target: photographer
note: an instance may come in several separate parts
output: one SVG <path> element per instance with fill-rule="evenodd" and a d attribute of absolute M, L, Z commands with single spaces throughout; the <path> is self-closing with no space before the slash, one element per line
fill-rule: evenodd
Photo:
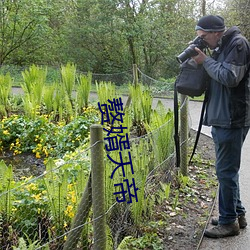
<path fill-rule="evenodd" d="M 208 46 L 213 52 L 211 57 L 207 56 L 200 49 L 194 48 L 199 55 L 191 57 L 199 64 L 203 64 L 204 67 L 211 79 L 209 85 L 206 112 L 203 123 L 208 126 L 212 126 L 212 135 L 215 146 L 216 158 L 216 172 L 219 183 L 219 218 L 212 219 L 213 227 L 204 231 L 207 237 L 217 238 L 238 235 L 241 228 L 245 228 L 247 224 L 245 216 L 246 211 L 242 204 L 240 199 L 239 182 L 239 174 L 242 146 L 249 129 L 250 123 L 250 79 L 249 75 L 250 53 L 250 49 L 248 41 L 241 34 L 240 30 L 235 26 L 225 31 L 224 19 L 219 16 L 209 15 L 201 18 L 198 22 L 195 28 L 198 36 L 204 39 Z"/>

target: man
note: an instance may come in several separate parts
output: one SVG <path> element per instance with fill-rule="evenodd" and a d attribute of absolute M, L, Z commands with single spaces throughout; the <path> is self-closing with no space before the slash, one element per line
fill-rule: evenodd
<path fill-rule="evenodd" d="M 195 28 L 197 35 L 204 39 L 208 46 L 213 52 L 211 57 L 207 56 L 197 48 L 198 55 L 192 58 L 199 64 L 203 64 L 204 67 L 211 79 L 208 89 L 208 99 L 204 121 L 204 125 L 212 126 L 212 136 L 215 144 L 216 160 L 216 172 L 219 183 L 219 218 L 212 220 L 213 227 L 205 231 L 206 237 L 218 238 L 235 235 L 239 235 L 239 228 L 245 228 L 247 224 L 245 216 L 246 211 L 241 202 L 239 188 L 239 174 L 242 146 L 249 129 L 250 123 L 250 79 L 249 75 L 250 53 L 250 47 L 248 42 L 237 27 L 233 27 L 227 30 L 225 29 L 224 20 L 221 16 L 208 15 L 201 18 L 198 22 Z"/>

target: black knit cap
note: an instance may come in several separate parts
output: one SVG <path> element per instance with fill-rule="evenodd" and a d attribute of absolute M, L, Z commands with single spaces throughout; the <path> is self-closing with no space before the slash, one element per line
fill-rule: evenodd
<path fill-rule="evenodd" d="M 208 32 L 217 32 L 224 31 L 225 29 L 224 20 L 221 16 L 215 15 L 209 15 L 201 17 L 197 24 L 195 28 L 195 30 L 202 30 Z"/>

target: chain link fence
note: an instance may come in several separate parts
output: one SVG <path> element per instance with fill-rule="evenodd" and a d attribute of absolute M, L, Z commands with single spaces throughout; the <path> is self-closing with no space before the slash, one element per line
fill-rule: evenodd
<path fill-rule="evenodd" d="M 1 160 L 0 173 L 0 245 L 1 249 L 50 249 L 54 250 L 61 249 L 65 250 L 74 249 L 120 249 L 126 242 L 143 233 L 138 226 L 142 221 L 149 220 L 154 212 L 154 206 L 162 197 L 162 185 L 170 183 L 176 173 L 174 143 L 173 137 L 174 131 L 174 124 L 173 114 L 169 112 L 167 121 L 157 128 L 139 137 L 134 137 L 131 130 L 127 148 L 120 151 L 105 151 L 107 155 L 103 155 L 103 149 L 107 144 L 102 127 L 95 127 L 96 131 L 91 133 L 91 144 L 88 148 L 84 147 L 76 150 L 73 158 L 69 155 L 59 160 L 48 159 L 45 164 L 39 164 L 40 173 L 35 176 L 15 177 L 15 169 Z M 151 87 L 163 82 L 154 80 L 139 71 L 142 83 Z M 183 119 L 187 120 L 187 99 L 183 99 L 180 110 L 184 111 Z M 187 125 L 185 124 L 182 140 L 181 147 L 186 143 Z M 94 79 L 100 81 L 107 81 L 100 75 L 94 75 Z M 170 84 L 166 89 L 172 92 Z M 181 155 L 187 154 L 184 148 Z M 128 75 L 123 79 L 128 79 Z M 19 185 L 14 185 L 18 181 Z"/>

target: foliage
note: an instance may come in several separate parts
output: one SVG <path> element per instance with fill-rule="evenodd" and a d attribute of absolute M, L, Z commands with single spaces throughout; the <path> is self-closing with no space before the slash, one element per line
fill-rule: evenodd
<path fill-rule="evenodd" d="M 79 111 L 83 109 L 88 107 L 89 97 L 90 92 L 91 88 L 92 78 L 92 73 L 88 72 L 87 75 L 85 75 L 81 74 L 78 79 L 79 85 L 78 83 L 77 90 L 77 95 L 76 99 L 77 107 Z"/>
<path fill-rule="evenodd" d="M 45 38 L 47 37 L 49 28 L 46 24 L 46 17 L 44 14 L 48 11 L 46 4 L 44 4 L 44 1 L 33 1 L 23 0 L 21 1 L 19 0 L 14 3 L 10 1 L 1 1 L 0 6 L 2 11 L 1 16 L 1 20 L 0 31 L 2 35 L 1 40 L 0 65 L 2 65 L 6 60 L 21 64 L 27 60 L 24 55 L 25 54 L 27 58 L 32 53 L 40 48 L 42 48 L 47 42 Z"/>
<path fill-rule="evenodd" d="M 108 102 L 108 100 L 113 101 L 113 99 L 118 97 L 117 93 L 116 92 L 116 85 L 111 82 L 105 82 L 101 81 L 100 83 L 96 82 L 96 88 L 98 96 L 98 101 L 99 99 L 100 104 L 104 104 Z"/>
<path fill-rule="evenodd" d="M 61 66 L 61 70 L 62 84 L 64 90 L 68 97 L 71 102 L 72 99 L 72 92 L 74 88 L 76 79 L 76 66 L 73 64 L 69 63 L 68 62 L 66 66 Z"/>
<path fill-rule="evenodd" d="M 7 116 L 8 114 L 9 108 L 10 110 L 9 103 L 8 98 L 9 98 L 11 91 L 12 84 L 12 80 L 10 74 L 8 73 L 5 75 L 0 75 L 0 117 L 3 116 Z"/>
<path fill-rule="evenodd" d="M 29 244 L 26 234 L 32 242 L 39 244 L 41 239 L 47 240 L 51 238 L 56 238 L 54 245 L 62 246 L 65 239 L 57 236 L 63 235 L 69 229 L 77 207 L 78 202 L 86 185 L 90 169 L 89 154 L 83 151 L 88 146 L 90 125 L 98 121 L 99 115 L 95 109 L 89 105 L 83 109 L 81 115 L 77 113 L 71 120 L 63 119 L 59 122 L 56 121 L 53 111 L 49 114 L 37 114 L 33 117 L 22 114 L 5 117 L 0 121 L 0 144 L 2 151 L 12 150 L 13 154 L 19 154 L 25 152 L 34 152 L 37 158 L 45 157 L 46 171 L 37 180 L 32 177 L 17 181 L 12 191 L 13 209 L 7 211 L 11 216 L 10 224 L 13 228 L 12 234 L 13 238 L 19 228 L 24 228 L 19 236 L 25 239 L 25 244 Z M 142 86 L 138 85 L 134 92 L 132 101 L 141 100 L 140 105 L 136 106 L 136 110 L 130 107 L 124 111 L 123 124 L 127 129 L 118 135 L 125 140 L 130 140 L 130 145 L 124 148 L 129 150 L 113 151 L 107 152 L 109 159 L 113 158 L 113 163 L 109 161 L 105 162 L 106 186 L 106 195 L 107 209 L 117 202 L 124 198 L 120 191 L 121 185 L 126 177 L 133 196 L 126 194 L 125 214 L 121 206 L 115 212 L 122 215 L 125 221 L 129 215 L 135 227 L 139 228 L 145 219 L 151 214 L 152 202 L 146 194 L 146 184 L 150 169 L 158 160 L 154 151 L 158 147 L 152 144 L 159 144 L 158 151 L 163 146 L 162 141 L 170 140 L 168 132 L 172 131 L 171 113 L 164 110 L 163 106 L 158 105 L 156 114 L 151 110 L 152 98 L 150 90 L 144 90 Z M 104 104 L 118 97 L 115 87 L 111 82 L 96 84 L 99 98 Z M 138 136 L 134 133 L 132 124 L 135 123 L 135 117 L 140 117 L 140 123 L 145 126 L 151 127 L 151 131 L 143 137 L 131 139 Z M 158 247 L 159 243 L 156 235 L 146 236 L 138 239 L 135 244 L 139 247 L 147 247 L 149 239 Z M 124 176 L 119 168 L 113 175 L 114 163 L 120 162 L 121 158 L 125 161 Z M 153 130 L 162 137 L 155 140 L 151 140 Z M 30 72 L 36 71 L 38 68 L 33 68 L 25 75 L 26 79 L 32 79 Z M 51 85 L 51 88 L 66 93 L 65 89 Z M 157 130 L 163 125 L 170 128 L 163 132 Z M 113 237 L 115 247 L 119 244 L 118 238 Z M 60 108 L 62 113 L 67 111 L 63 104 Z M 169 148 L 162 153 L 162 160 L 164 160 L 163 156 L 168 157 L 166 153 Z M 23 244 L 20 239 L 19 243 L 10 243 L 14 245 Z M 45 230 L 38 231 L 37 225 Z M 50 107 L 47 102 L 45 112 Z M 135 111 L 143 116 L 135 116 Z M 111 126 L 119 126 L 117 121 Z M 50 97 L 54 91 L 49 89 Z M 71 70 L 68 77 L 72 80 Z M 57 161 L 49 157 L 57 157 Z M 114 233 L 110 227 L 110 235 Z M 112 221 L 112 215 L 108 218 Z M 26 86 L 28 93 L 29 85 Z"/>
<path fill-rule="evenodd" d="M 162 241 L 156 233 L 146 233 L 146 234 L 138 238 L 134 238 L 131 236 L 125 237 L 118 247 L 117 250 L 137 249 L 146 249 L 163 250 L 162 243 Z"/>
<path fill-rule="evenodd" d="M 74 154 L 66 155 L 60 161 L 56 161 L 49 159 L 46 164 L 46 172 L 38 178 L 31 177 L 24 177 L 15 182 L 13 179 L 13 171 L 11 166 L 7 166 L 1 161 L 2 174 L 1 179 L 0 214 L 4 219 L 3 224 L 13 228 L 8 232 L 10 240 L 18 231 L 19 237 L 19 245 L 29 244 L 29 248 L 30 246 L 44 242 L 49 239 L 50 235 L 54 237 L 59 236 L 68 230 L 75 213 L 77 206 L 87 182 L 89 173 L 90 163 L 85 151 L 85 147 L 79 147 Z M 0 229 L 0 235 L 3 234 L 1 225 L 2 221 L 1 218 Z M 7 236 L 6 231 L 3 241 Z M 55 244 L 63 244 L 60 241 Z M 11 185 L 4 185 L 11 182 Z M 5 246 L 4 241 L 1 246 Z"/>
<path fill-rule="evenodd" d="M 27 238 L 28 243 L 26 243 L 25 239 L 21 237 L 20 237 L 18 241 L 18 245 L 16 248 L 14 245 L 13 250 L 33 250 L 38 249 L 39 245 L 40 247 L 39 241 L 36 241 L 32 242 L 32 240 L 30 240 L 28 236 L 24 237 Z M 49 248 L 44 248 L 44 250 L 49 250 Z"/>
<path fill-rule="evenodd" d="M 11 150 L 14 155 L 26 152 L 33 152 L 37 158 L 61 155 L 68 151 L 72 151 L 88 138 L 89 130 L 91 125 L 96 122 L 98 117 L 97 112 L 94 116 L 95 110 L 91 108 L 86 109 L 82 116 L 80 116 L 67 124 L 62 122 L 57 124 L 51 122 L 49 116 L 38 116 L 34 119 L 23 116 L 18 116 L 14 115 L 8 118 L 5 118 L 0 121 L 1 126 L 0 129 L 0 147 L 2 151 Z M 92 109 L 94 113 L 91 112 Z"/>
<path fill-rule="evenodd" d="M 173 112 L 169 110 L 170 111 L 166 112 L 165 108 L 162 103 L 162 102 L 159 101 L 156 108 L 152 113 L 151 119 L 151 123 L 144 124 L 148 133 L 152 132 L 151 136 L 154 153 L 159 163 L 165 160 L 170 155 L 173 150 L 174 144 L 172 136 L 173 134 L 174 125 Z"/>
<path fill-rule="evenodd" d="M 3 161 L 4 160 L 0 161 L 0 194 L 1 192 L 0 201 L 0 214 L 5 217 L 5 220 L 8 224 L 10 221 L 11 214 L 13 203 L 13 196 L 10 191 L 13 187 L 14 180 L 12 166 L 7 167 Z"/>
<path fill-rule="evenodd" d="M 200 2 L 193 0 L 184 1 L 176 0 L 133 1 L 85 0 L 69 1 L 65 0 L 55 1 L 36 0 L 32 1 L 24 0 L 19 0 L 14 3 L 7 1 L 3 1 L 0 6 L 3 11 L 1 21 L 0 29 L 2 36 L 1 44 L 2 48 L 0 55 L 0 64 L 7 64 L 30 65 L 34 63 L 56 65 L 64 64 L 70 61 L 77 65 L 81 71 L 86 72 L 108 73 L 119 72 L 130 69 L 132 64 L 137 64 L 146 74 L 155 78 L 176 76 L 178 69 L 178 64 L 175 58 L 187 45 L 188 41 L 192 40 L 195 35 L 194 26 L 199 15 L 214 13 L 219 14 L 224 10 L 235 19 L 243 22 L 247 16 L 247 8 L 240 8 L 244 1 L 238 3 L 225 2 L 226 8 L 222 8 L 218 5 L 205 2 L 205 12 L 199 8 Z M 236 9 L 229 8 L 230 6 L 236 6 Z M 248 28 L 244 25 L 243 30 Z"/>
<path fill-rule="evenodd" d="M 135 128 L 136 126 L 137 133 L 139 136 L 144 134 L 145 133 L 143 124 L 148 123 L 150 123 L 152 108 L 152 97 L 151 93 L 148 89 L 144 89 L 143 85 L 142 84 L 138 84 L 134 86 L 133 85 L 129 85 L 130 94 L 132 103 L 132 112 L 134 124 Z"/>
<path fill-rule="evenodd" d="M 20 85 L 24 91 L 24 99 L 23 97 L 24 109 L 25 113 L 30 117 L 35 117 L 39 111 L 41 104 L 43 95 L 43 91 L 46 79 L 47 72 L 47 68 L 43 69 L 38 67 L 34 65 L 32 65 L 29 69 L 22 72 L 24 83 Z"/>

